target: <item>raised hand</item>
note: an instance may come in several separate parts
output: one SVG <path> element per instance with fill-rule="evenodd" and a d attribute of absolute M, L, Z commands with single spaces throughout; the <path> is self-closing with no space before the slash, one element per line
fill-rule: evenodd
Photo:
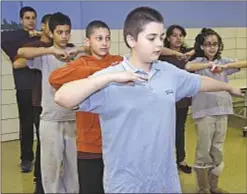
<path fill-rule="evenodd" d="M 142 82 L 147 81 L 148 78 L 142 75 L 129 71 L 122 71 L 124 72 L 120 72 L 112 73 L 112 79 L 114 82 L 123 83 L 127 83 Z"/>

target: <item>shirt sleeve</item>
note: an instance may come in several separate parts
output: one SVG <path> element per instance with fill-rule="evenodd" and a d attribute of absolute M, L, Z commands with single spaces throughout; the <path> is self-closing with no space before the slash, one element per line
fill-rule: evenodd
<path fill-rule="evenodd" d="M 32 59 L 28 59 L 27 62 L 27 66 L 31 69 L 37 69 L 42 71 L 43 67 L 43 56 L 39 56 L 41 57 L 36 57 Z"/>
<path fill-rule="evenodd" d="M 199 75 L 187 72 L 183 70 L 178 69 L 175 73 L 176 83 L 175 89 L 176 87 L 176 101 L 178 101 L 183 98 L 186 97 L 190 97 L 194 96 L 199 92 L 201 85 L 201 80 Z"/>
<path fill-rule="evenodd" d="M 81 58 L 80 58 L 76 60 L 68 63 L 68 64 L 62 67 L 55 70 L 50 74 L 49 81 L 52 86 L 57 89 L 61 87 L 64 84 L 68 82 L 80 79 L 86 78 L 96 72 L 102 69 L 102 68 L 97 66 L 93 66 L 87 65 L 85 61 Z"/>
<path fill-rule="evenodd" d="M 78 111 L 89 112 L 100 114 L 104 114 L 107 111 L 109 111 L 109 106 L 107 98 L 107 92 L 109 88 L 109 85 L 108 85 L 100 90 L 99 90 L 94 93 L 82 102 L 79 104 L 79 108 Z M 108 73 L 117 71 L 116 70 L 113 66 L 106 68 L 93 74 L 91 77 L 99 76 Z"/>

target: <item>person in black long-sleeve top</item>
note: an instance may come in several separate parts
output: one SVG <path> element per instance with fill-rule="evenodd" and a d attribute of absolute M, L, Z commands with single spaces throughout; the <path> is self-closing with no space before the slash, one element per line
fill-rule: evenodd
<path fill-rule="evenodd" d="M 21 151 L 20 155 L 21 161 L 21 168 L 22 172 L 30 172 L 32 169 L 32 162 L 34 158 L 33 147 L 33 117 L 32 94 L 32 83 L 31 81 L 32 71 L 28 67 L 20 69 L 13 69 L 13 73 L 16 92 L 16 96 L 18 108 L 19 115 L 20 131 L 20 145 Z M 1 47 L 4 52 L 8 55 L 12 63 L 14 62 L 17 55 L 17 50 L 22 46 L 28 42 L 39 38 L 39 33 L 35 30 L 37 13 L 32 7 L 23 7 L 20 11 L 20 18 L 22 26 L 22 29 L 15 30 L 11 31 L 1 31 Z"/>
<path fill-rule="evenodd" d="M 167 29 L 166 34 L 166 36 L 164 42 L 164 46 L 167 48 L 174 50 L 174 55 L 166 55 L 162 54 L 159 58 L 159 60 L 166 61 L 176 66 L 181 69 L 185 69 L 185 64 L 189 61 L 187 60 L 191 60 L 195 58 L 195 53 L 193 48 L 187 48 L 184 43 L 184 39 L 186 35 L 186 32 L 184 28 L 178 25 L 172 25 Z M 184 172 L 185 173 L 190 173 L 192 172 L 191 167 L 186 164 L 185 160 L 186 153 L 185 150 L 185 126 L 188 110 L 189 107 L 191 103 L 191 99 L 189 98 L 184 98 L 177 102 L 176 105 L 176 152 L 178 169 Z"/>

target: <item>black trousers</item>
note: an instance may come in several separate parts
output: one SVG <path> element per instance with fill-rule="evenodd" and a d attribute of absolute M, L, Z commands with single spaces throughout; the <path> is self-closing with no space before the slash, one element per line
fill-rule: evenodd
<path fill-rule="evenodd" d="M 176 151 L 177 163 L 182 162 L 185 158 L 186 155 L 185 150 L 185 125 L 187 117 L 188 111 L 188 107 L 184 107 L 178 108 L 177 106 L 176 111 Z"/>
<path fill-rule="evenodd" d="M 103 160 L 101 159 L 78 159 L 78 172 L 79 178 L 80 194 L 100 194 L 104 193 L 103 184 L 103 168 L 104 170 Z"/>
<path fill-rule="evenodd" d="M 34 133 L 33 124 L 33 114 L 32 95 L 32 90 L 17 90 L 16 95 L 19 115 L 20 131 L 19 129 L 20 147 L 21 151 L 20 156 L 21 160 L 24 161 L 33 161 L 34 157 L 33 148 L 33 140 L 34 136 L 33 131 Z"/>
<path fill-rule="evenodd" d="M 41 180 L 40 158 L 40 138 L 39 131 L 40 119 L 40 115 L 42 111 L 42 107 L 38 106 L 33 106 L 32 103 L 32 91 L 30 90 L 17 90 L 16 96 L 17 98 L 18 109 L 19 113 L 20 129 L 20 137 L 21 157 L 20 157 L 22 161 L 28 160 L 29 161 L 33 161 L 34 157 L 33 148 L 34 129 L 33 126 L 35 125 L 36 130 L 37 144 L 35 161 L 34 168 L 34 175 L 36 179 Z"/>

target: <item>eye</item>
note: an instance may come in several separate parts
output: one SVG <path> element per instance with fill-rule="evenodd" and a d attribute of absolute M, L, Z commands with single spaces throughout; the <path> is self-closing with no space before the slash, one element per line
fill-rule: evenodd
<path fill-rule="evenodd" d="M 150 41 L 154 41 L 155 39 L 155 37 L 148 37 L 149 42 Z"/>

